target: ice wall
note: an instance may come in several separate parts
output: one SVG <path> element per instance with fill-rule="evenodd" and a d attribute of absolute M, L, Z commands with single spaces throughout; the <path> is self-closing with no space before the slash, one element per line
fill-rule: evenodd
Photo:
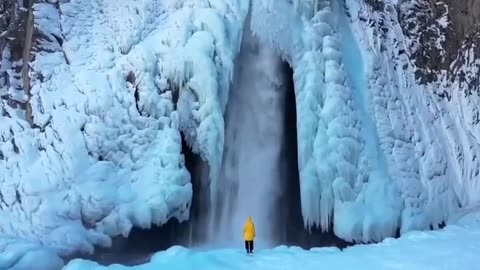
<path fill-rule="evenodd" d="M 95 244 L 108 246 L 112 235 L 127 235 L 133 226 L 147 228 L 153 224 L 164 224 L 169 218 L 188 219 L 192 193 L 189 173 L 185 168 L 180 132 L 184 133 L 190 146 L 208 162 L 212 169 L 211 180 L 214 186 L 219 169 L 223 148 L 223 117 L 230 81 L 233 74 L 233 60 L 239 48 L 242 26 L 249 5 L 243 1 L 125 1 L 99 1 L 37 2 L 33 6 L 35 39 L 28 74 L 31 80 L 30 95 L 25 98 L 32 109 L 32 123 L 26 121 L 22 107 L 14 107 L 2 97 L 0 112 L 0 243 L 11 243 L 10 238 L 20 238 L 50 248 L 63 255 L 78 251 L 91 253 Z M 9 76 L 12 83 L 20 63 L 10 63 L 9 46 L 2 53 L 1 71 Z M 13 84 L 1 84 L 2 95 L 12 92 Z M 7 248 L 0 251 L 0 257 L 11 251 Z M 18 256 L 33 249 L 24 249 Z M 13 266 L 18 260 L 11 260 Z"/>
<path fill-rule="evenodd" d="M 437 73 L 438 81 L 423 86 L 415 77 L 418 68 L 408 56 L 417 48 L 405 46 L 413 42 L 402 33 L 401 26 L 397 20 L 398 14 L 392 3 L 387 3 L 381 13 L 366 5 L 360 5 L 354 1 L 346 1 L 356 38 L 364 49 L 362 53 L 365 60 L 365 70 L 370 91 L 370 109 L 375 120 L 380 140 L 380 146 L 386 157 L 389 173 L 393 181 L 399 188 L 404 206 L 401 217 L 401 232 L 416 229 L 435 228 L 454 214 L 459 208 L 477 204 L 478 198 L 478 185 L 479 181 L 477 153 L 480 149 L 478 138 L 475 133 L 478 128 L 473 125 L 471 114 L 478 110 L 469 104 L 478 100 L 478 95 L 466 95 L 469 90 L 467 85 L 461 83 L 459 76 L 452 80 L 447 79 L 447 69 Z M 473 60 L 473 51 L 467 49 L 458 56 L 470 55 L 471 61 L 467 61 L 460 67 L 468 73 L 478 71 L 478 60 Z M 441 98 L 437 93 L 452 93 L 452 99 Z"/>
<path fill-rule="evenodd" d="M 355 98 L 351 84 L 352 79 L 346 71 L 342 53 L 337 18 L 329 1 L 323 1 L 316 7 L 320 10 L 311 21 L 304 20 L 308 14 L 302 13 L 302 17 L 285 1 L 278 1 L 272 7 L 258 0 L 254 10 L 253 27 L 261 39 L 267 40 L 281 48 L 293 66 L 297 106 L 299 157 L 302 209 L 304 222 L 307 227 L 318 226 L 327 231 L 333 226 L 336 234 L 347 240 L 363 240 L 380 239 L 393 233 L 397 225 L 397 219 L 400 206 L 396 196 L 395 187 L 388 185 L 388 176 L 384 172 L 381 162 L 375 150 L 375 140 L 369 136 L 374 132 L 371 127 L 361 125 L 369 117 L 362 109 L 359 98 Z M 269 31 L 272 35 L 263 36 L 267 25 L 278 25 L 281 30 L 291 37 L 278 39 L 275 30 Z M 375 224 L 374 219 L 382 215 L 386 221 L 381 224 Z M 268 10 L 274 15 L 264 19 L 259 16 Z M 282 22 L 285 13 L 293 18 L 292 22 Z M 359 88 L 357 93 L 365 90 Z M 376 204 L 381 200 L 384 204 Z"/>
<path fill-rule="evenodd" d="M 478 96 L 463 97 L 460 82 L 447 83 L 445 75 L 436 84 L 422 85 L 414 79 L 415 67 L 408 59 L 408 49 L 402 41 L 407 39 L 401 31 L 395 7 L 397 3 L 385 2 L 381 13 L 368 3 L 356 1 L 271 1 L 253 0 L 252 28 L 259 38 L 278 50 L 293 66 L 297 105 L 299 160 L 303 217 L 306 228 L 317 226 L 324 230 L 334 229 L 335 234 L 346 240 L 369 242 L 395 235 L 397 227 L 403 232 L 414 229 L 435 228 L 461 207 L 476 202 L 479 180 L 476 154 L 479 148 L 475 127 L 466 120 L 476 109 L 469 106 Z M 441 92 L 437 87 L 452 87 L 459 90 L 451 101 L 434 97 Z M 462 66 L 468 75 L 478 69 L 474 59 Z M 463 104 L 466 108 L 460 109 L 457 104 Z"/>

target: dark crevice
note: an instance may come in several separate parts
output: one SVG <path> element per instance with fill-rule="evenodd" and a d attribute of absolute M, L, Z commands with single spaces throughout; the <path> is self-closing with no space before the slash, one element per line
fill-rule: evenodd
<path fill-rule="evenodd" d="M 136 85 L 134 94 L 135 100 L 135 102 L 136 108 L 140 115 L 143 115 L 140 109 L 139 104 L 140 99 L 139 94 L 139 90 L 137 86 Z"/>
<path fill-rule="evenodd" d="M 92 255 L 80 254 L 76 254 L 63 258 L 67 262 L 76 258 L 80 258 L 95 261 L 102 265 L 120 264 L 129 266 L 136 265 L 148 262 L 153 254 L 158 251 L 165 250 L 174 245 L 182 245 L 182 240 L 181 236 L 185 235 L 187 226 L 187 222 L 180 223 L 177 219 L 171 218 L 168 222 L 160 226 L 152 225 L 150 229 L 132 228 L 128 237 L 118 236 L 112 237 L 112 246 L 107 248 L 101 247 L 96 247 L 95 251 Z"/>
<path fill-rule="evenodd" d="M 131 71 L 127 74 L 126 80 L 132 87 L 134 90 L 135 105 L 137 110 L 140 115 L 143 115 L 139 105 L 140 99 L 139 93 L 139 89 L 135 74 Z"/>
<path fill-rule="evenodd" d="M 15 192 L 16 196 L 16 202 L 18 202 L 21 206 L 22 202 L 21 196 L 18 190 L 16 188 Z"/>
<path fill-rule="evenodd" d="M 298 166 L 298 152 L 296 102 L 293 78 L 293 71 L 291 67 L 285 63 L 284 68 L 284 75 L 288 80 L 289 85 L 285 105 L 284 125 L 286 137 L 282 154 L 287 160 L 287 165 L 283 172 L 288 176 L 284 178 L 287 183 L 282 183 L 284 190 L 283 194 L 279 201 L 278 214 L 278 220 L 275 224 L 282 224 L 278 227 L 283 231 L 278 233 L 282 235 L 280 244 L 299 246 L 306 249 L 314 247 L 335 246 L 342 249 L 353 244 L 343 240 L 336 236 L 331 229 L 330 232 L 323 232 L 319 229 L 313 227 L 310 232 L 304 227 L 301 205 L 300 190 L 300 182 Z"/>
<path fill-rule="evenodd" d="M 126 81 L 128 82 L 133 86 L 135 86 L 136 82 L 136 78 L 135 74 L 131 71 L 127 74 Z"/>
<path fill-rule="evenodd" d="M 63 39 L 57 35 L 53 34 L 52 35 L 61 47 L 62 45 L 63 47 Z"/>
<path fill-rule="evenodd" d="M 15 138 L 12 138 L 12 143 L 13 149 L 16 154 L 20 154 L 18 153 L 20 152 L 18 147 L 15 141 Z"/>
<path fill-rule="evenodd" d="M 185 159 L 185 166 L 190 173 L 193 192 L 192 202 L 190 212 L 190 217 L 188 227 L 188 232 L 186 244 L 184 245 L 189 246 L 206 241 L 206 232 L 200 228 L 206 228 L 209 208 L 209 168 L 207 162 L 201 159 L 200 155 L 193 152 L 192 149 L 188 144 L 183 133 L 182 134 L 182 148 Z"/>
<path fill-rule="evenodd" d="M 401 232 L 400 227 L 397 227 L 396 231 L 395 232 L 395 238 L 399 238 L 401 236 Z"/>
<path fill-rule="evenodd" d="M 446 225 L 445 221 L 442 221 L 434 226 L 433 223 L 431 226 L 430 224 L 430 229 L 433 230 L 443 229 Z"/>
<path fill-rule="evenodd" d="M 174 105 L 175 110 L 179 99 L 180 87 L 178 85 L 174 84 L 172 80 L 168 79 L 167 82 L 170 87 L 170 88 L 172 95 L 172 101 Z"/>
<path fill-rule="evenodd" d="M 126 77 L 127 84 L 128 83 L 129 83 L 134 91 L 135 105 L 136 108 L 138 113 L 141 115 L 143 115 L 142 111 L 139 104 L 140 100 L 138 83 L 135 74 L 131 71 L 130 70 Z"/>
<path fill-rule="evenodd" d="M 278 214 L 278 224 L 282 224 L 279 229 L 279 232 L 282 236 L 280 242 L 284 244 L 291 244 L 295 243 L 298 231 L 303 231 L 303 220 L 301 214 L 299 178 L 296 127 L 297 123 L 296 114 L 296 101 L 293 80 L 293 71 L 288 64 L 285 63 L 283 69 L 285 80 L 288 85 L 286 94 L 285 103 L 284 119 L 285 139 L 281 153 L 285 156 L 287 165 L 282 172 L 287 175 L 284 179 L 282 196 L 278 199 L 281 206 L 277 209 L 286 209 Z"/>

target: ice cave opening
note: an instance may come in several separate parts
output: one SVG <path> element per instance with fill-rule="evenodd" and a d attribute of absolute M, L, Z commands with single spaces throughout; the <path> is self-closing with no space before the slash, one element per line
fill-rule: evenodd
<path fill-rule="evenodd" d="M 301 209 L 300 188 L 300 182 L 298 166 L 297 135 L 297 118 L 295 92 L 293 78 L 293 70 L 288 63 L 283 63 L 282 68 L 282 74 L 285 79 L 288 86 L 286 94 L 284 112 L 284 125 L 285 133 L 282 156 L 283 154 L 287 165 L 282 169 L 285 176 L 281 185 L 283 187 L 281 196 L 278 199 L 278 213 L 274 224 L 278 224 L 275 232 L 276 236 L 276 243 L 282 245 L 290 245 L 299 246 L 306 249 L 314 247 L 334 246 L 342 249 L 353 244 L 343 240 L 336 236 L 331 229 L 329 232 L 323 232 L 314 226 L 310 231 L 304 226 Z"/>

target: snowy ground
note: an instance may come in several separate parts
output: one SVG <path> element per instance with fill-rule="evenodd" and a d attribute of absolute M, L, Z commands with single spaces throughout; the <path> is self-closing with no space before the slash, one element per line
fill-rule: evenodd
<path fill-rule="evenodd" d="M 473 269 L 480 264 L 480 257 L 478 253 L 480 249 L 480 214 L 465 217 L 442 230 L 423 232 L 410 232 L 398 239 L 389 238 L 379 244 L 369 245 L 358 245 L 341 251 L 336 248 L 318 248 L 307 251 L 296 247 L 287 247 L 283 246 L 272 249 L 259 250 L 251 256 L 245 254 L 242 249 L 228 249 L 205 251 L 199 251 L 191 250 L 180 247 L 173 247 L 166 251 L 155 254 L 150 263 L 134 267 L 114 265 L 108 267 L 100 266 L 93 262 L 82 260 L 73 260 L 63 270 L 94 270 L 107 269 L 111 270 L 132 269 L 138 270 L 161 269 L 250 269 L 294 269 L 302 266 L 302 270 L 311 269 L 423 269 L 456 269 Z"/>

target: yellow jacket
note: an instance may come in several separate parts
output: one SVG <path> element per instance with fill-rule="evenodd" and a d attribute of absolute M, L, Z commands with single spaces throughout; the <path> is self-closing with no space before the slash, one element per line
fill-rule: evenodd
<path fill-rule="evenodd" d="M 248 219 L 246 223 L 245 222 L 244 231 L 244 237 L 245 241 L 253 241 L 256 235 L 255 234 L 255 227 L 251 217 L 248 217 Z"/>

